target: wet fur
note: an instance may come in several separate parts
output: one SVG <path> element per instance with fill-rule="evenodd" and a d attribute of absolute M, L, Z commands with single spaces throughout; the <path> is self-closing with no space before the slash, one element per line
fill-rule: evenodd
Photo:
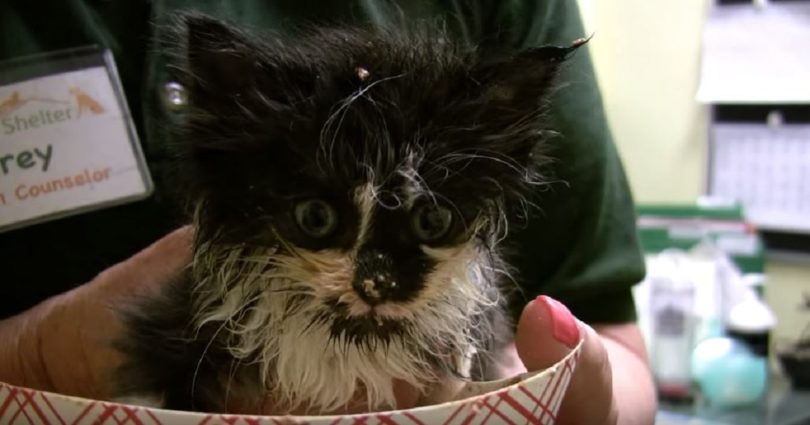
<path fill-rule="evenodd" d="M 545 182 L 540 173 L 542 141 L 550 134 L 543 124 L 547 96 L 559 65 L 572 49 L 551 47 L 486 56 L 473 46 L 454 43 L 447 32 L 419 26 L 378 31 L 356 28 L 314 28 L 288 36 L 260 37 L 200 14 L 177 15 L 163 43 L 175 75 L 190 91 L 191 103 L 173 137 L 177 164 L 176 181 L 197 230 L 192 264 L 161 295 L 120 308 L 129 332 L 116 345 L 128 358 L 116 375 L 120 397 L 141 397 L 174 409 L 214 411 L 257 409 L 268 395 L 282 413 L 300 408 L 312 413 L 342 410 L 355 394 L 365 398 L 369 411 L 395 407 L 392 380 L 402 380 L 422 390 L 426 398 L 438 388 L 468 379 L 493 378 L 495 355 L 512 334 L 505 310 L 510 267 L 501 260 L 502 243 L 511 223 L 525 207 L 530 189 Z M 297 200 L 311 195 L 330 201 L 341 218 L 341 229 L 327 241 L 303 237 L 289 213 Z M 447 204 L 456 213 L 451 236 L 431 246 L 414 242 L 406 232 L 411 209 L 423 202 Z M 399 279 L 392 301 L 377 306 L 373 318 L 350 284 L 366 263 Z"/>

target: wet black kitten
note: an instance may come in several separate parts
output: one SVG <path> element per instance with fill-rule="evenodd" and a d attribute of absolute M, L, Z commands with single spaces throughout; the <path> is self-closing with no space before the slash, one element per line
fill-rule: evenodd
<path fill-rule="evenodd" d="M 358 28 L 321 28 L 282 38 L 262 38 L 208 17 L 194 14 L 179 16 L 171 43 L 176 52 L 173 68 L 189 92 L 190 104 L 177 131 L 178 174 L 197 230 L 192 264 L 160 299 L 145 300 L 127 311 L 128 335 L 119 345 L 130 359 L 117 375 L 121 396 L 153 399 L 166 408 L 223 411 L 230 407 L 228 399 L 253 406 L 269 394 L 284 409 L 302 406 L 312 413 L 342 409 L 353 396 L 365 396 L 370 410 L 394 407 L 393 381 L 404 381 L 424 391 L 424 400 L 434 400 L 464 380 L 491 378 L 493 354 L 510 336 L 501 283 L 507 272 L 499 245 L 532 186 L 542 182 L 537 170 L 540 157 L 535 153 L 547 134 L 542 121 L 547 96 L 559 65 L 574 48 L 547 47 L 486 58 L 472 46 L 454 43 L 443 31 L 428 29 L 377 31 Z"/>

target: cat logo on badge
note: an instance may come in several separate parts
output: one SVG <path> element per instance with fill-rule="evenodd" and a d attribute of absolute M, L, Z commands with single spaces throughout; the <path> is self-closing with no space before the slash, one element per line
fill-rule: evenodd
<path fill-rule="evenodd" d="M 71 113 L 74 109 L 57 108 L 41 109 L 28 117 L 19 117 L 15 116 L 8 121 L 4 121 L 4 125 L 9 133 L 25 130 L 32 126 L 39 126 L 28 121 L 36 121 L 43 124 L 53 124 L 62 121 L 81 118 L 84 112 L 88 112 L 94 115 L 99 115 L 105 113 L 105 108 L 95 99 L 80 88 L 74 86 L 69 89 L 69 98 L 65 100 L 39 97 L 22 97 L 19 91 L 15 90 L 7 97 L 0 102 L 0 119 L 4 118 L 29 103 L 35 102 L 54 105 L 70 105 L 72 96 L 76 113 L 74 119 Z"/>

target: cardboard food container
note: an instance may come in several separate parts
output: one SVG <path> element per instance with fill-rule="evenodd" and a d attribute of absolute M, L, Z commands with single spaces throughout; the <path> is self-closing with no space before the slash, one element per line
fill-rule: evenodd
<path fill-rule="evenodd" d="M 238 425 L 280 425 L 297 424 L 320 425 L 423 425 L 534 424 L 550 425 L 555 423 L 556 416 L 578 358 L 582 346 L 581 342 L 572 352 L 558 363 L 545 370 L 499 381 L 471 383 L 463 389 L 456 401 L 404 410 L 350 415 L 308 416 L 257 416 L 198 413 L 149 408 L 74 397 L 13 386 L 0 382 L 0 424 L 21 425 L 59 424 L 64 425 L 211 425 L 219 424 Z"/>

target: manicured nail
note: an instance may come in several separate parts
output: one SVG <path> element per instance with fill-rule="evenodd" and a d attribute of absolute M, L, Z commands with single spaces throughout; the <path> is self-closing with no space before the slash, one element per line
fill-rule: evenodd
<path fill-rule="evenodd" d="M 576 320 L 565 305 L 553 299 L 546 296 L 539 296 L 536 300 L 546 307 L 552 322 L 552 336 L 559 342 L 572 349 L 579 343 L 580 337 L 580 332 Z"/>

